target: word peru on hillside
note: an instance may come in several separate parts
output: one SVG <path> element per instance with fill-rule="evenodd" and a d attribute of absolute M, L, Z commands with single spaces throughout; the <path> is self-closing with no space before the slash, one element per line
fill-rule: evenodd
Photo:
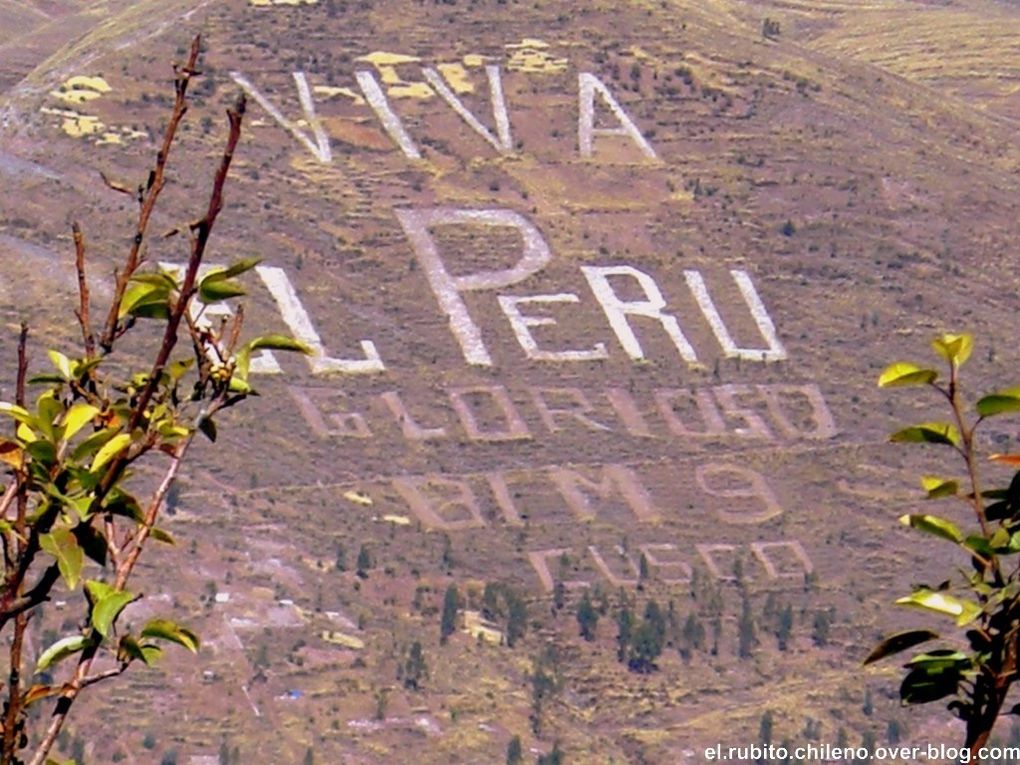
<path fill-rule="evenodd" d="M 442 312 L 449 317 L 450 327 L 467 363 L 482 366 L 494 365 L 480 330 L 461 297 L 462 292 L 510 287 L 540 270 L 552 257 L 538 230 L 518 214 L 504 210 L 479 211 L 436 209 L 423 211 L 397 210 L 397 215 L 408 234 Z M 676 317 L 666 311 L 667 302 L 653 277 L 631 265 L 614 266 L 582 266 L 580 270 L 617 340 L 629 357 L 638 362 L 647 356 L 629 321 L 631 317 L 651 319 L 660 324 L 684 362 L 698 364 L 698 356 Z M 514 227 L 522 234 L 525 249 L 519 261 L 510 268 L 452 276 L 428 231 L 427 224 L 463 222 Z M 382 372 L 387 369 L 374 341 L 360 340 L 364 358 L 348 359 L 330 357 L 317 330 L 283 268 L 259 266 L 255 269 L 274 299 L 282 317 L 295 336 L 312 347 L 314 354 L 307 359 L 313 374 Z M 748 274 L 741 269 L 730 272 L 764 341 L 764 347 L 749 348 L 737 346 L 700 272 L 688 269 L 683 273 L 690 291 L 725 356 L 756 361 L 774 361 L 788 358 L 772 321 Z M 549 349 L 540 345 L 533 329 L 557 323 L 554 318 L 524 313 L 524 306 L 579 303 L 581 299 L 574 291 L 551 294 L 523 295 L 498 294 L 496 299 L 527 359 L 539 361 L 589 361 L 609 358 L 606 342 L 599 340 L 586 349 Z M 613 286 L 609 277 L 624 277 L 636 283 L 644 297 L 638 300 L 622 299 Z M 252 364 L 253 373 L 278 373 L 283 371 L 268 351 Z M 229 310 L 223 305 L 205 307 L 205 316 L 219 315 Z"/>

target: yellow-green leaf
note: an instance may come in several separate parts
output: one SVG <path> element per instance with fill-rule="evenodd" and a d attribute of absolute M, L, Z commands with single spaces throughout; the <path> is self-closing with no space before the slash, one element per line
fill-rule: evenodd
<path fill-rule="evenodd" d="M 988 417 L 1003 413 L 1007 413 L 1020 411 L 1020 388 L 1012 388 L 985 396 L 978 401 L 975 406 L 977 413 L 983 417 Z"/>
<path fill-rule="evenodd" d="M 64 440 L 70 440 L 83 427 L 94 419 L 100 410 L 96 407 L 90 404 L 80 402 L 73 405 L 67 412 L 64 419 Z"/>
<path fill-rule="evenodd" d="M 200 641 L 197 635 L 192 631 L 166 619 L 154 619 L 147 623 L 141 632 L 142 637 L 161 639 L 176 643 L 182 646 L 196 654 L 200 646 Z"/>
<path fill-rule="evenodd" d="M 147 665 L 151 665 L 158 659 L 162 652 L 160 648 L 153 644 L 147 643 L 141 644 L 137 639 L 130 635 L 125 635 L 121 637 L 118 649 L 118 660 L 140 660 Z"/>
<path fill-rule="evenodd" d="M 901 429 L 890 436 L 890 442 L 932 443 L 959 446 L 961 442 L 960 434 L 956 427 L 950 423 L 940 422 L 929 422 Z"/>
<path fill-rule="evenodd" d="M 949 362 L 958 367 L 965 363 L 970 356 L 973 348 L 973 336 L 967 333 L 954 334 L 948 333 L 940 336 L 932 341 L 932 346 L 936 353 Z"/>
<path fill-rule="evenodd" d="M 170 533 L 158 527 L 153 527 L 150 531 L 150 536 L 155 540 L 172 546 L 176 546 L 176 541 Z"/>
<path fill-rule="evenodd" d="M 100 599 L 93 607 L 91 620 L 92 624 L 101 635 L 108 637 L 117 618 L 126 606 L 134 599 L 134 595 L 126 591 L 112 591 Z"/>
<path fill-rule="evenodd" d="M 954 617 L 958 626 L 964 626 L 972 621 L 982 613 L 982 609 L 980 605 L 972 601 L 960 599 L 945 593 L 923 588 L 895 601 L 897 605 L 904 605 L 919 608 Z"/>
<path fill-rule="evenodd" d="M 38 659 L 35 670 L 36 673 L 44 671 L 54 664 L 69 656 L 82 650 L 89 645 L 88 639 L 82 635 L 75 635 L 61 639 L 46 649 Z"/>
<path fill-rule="evenodd" d="M 133 280 L 124 293 L 118 312 L 118 318 L 122 318 L 130 313 L 136 312 L 144 306 L 154 306 L 165 304 L 169 296 L 169 286 L 165 284 L 146 283 Z"/>
<path fill-rule="evenodd" d="M 921 480 L 922 486 L 927 494 L 927 499 L 936 499 L 951 496 L 955 496 L 959 491 L 959 481 L 955 479 L 947 479 L 936 476 L 923 476 Z"/>
<path fill-rule="evenodd" d="M 210 303 L 244 295 L 246 291 L 240 284 L 222 277 L 222 272 L 218 272 L 204 279 L 200 283 L 198 292 L 201 300 L 206 303 Z"/>
<path fill-rule="evenodd" d="M 94 472 L 113 458 L 131 443 L 131 434 L 121 433 L 112 438 L 102 446 L 96 454 L 90 468 L 90 472 Z"/>
<path fill-rule="evenodd" d="M 6 402 L 0 402 L 0 414 L 6 414 L 18 421 L 31 427 L 35 425 L 35 419 L 27 410 L 20 406 Z"/>
<path fill-rule="evenodd" d="M 939 377 L 935 370 L 921 367 L 915 364 L 907 362 L 896 362 L 887 367 L 878 378 L 878 387 L 890 387 L 931 384 Z"/>
<path fill-rule="evenodd" d="M 36 441 L 37 437 L 34 431 L 29 426 L 22 422 L 19 422 L 16 429 L 16 437 L 26 444 L 30 444 Z"/>
<path fill-rule="evenodd" d="M 72 368 L 70 360 L 67 356 L 57 350 L 51 349 L 47 353 L 51 361 L 62 377 L 66 380 L 70 380 L 72 376 Z"/>
<path fill-rule="evenodd" d="M 964 541 L 964 537 L 955 524 L 943 518 L 937 516 L 924 514 L 905 514 L 898 519 L 903 524 L 961 545 Z"/>
<path fill-rule="evenodd" d="M 71 590 L 75 589 L 79 580 L 84 560 L 84 554 L 73 533 L 68 528 L 58 528 L 47 534 L 40 535 L 39 540 L 41 548 L 55 558 L 61 575 L 67 587 Z"/>

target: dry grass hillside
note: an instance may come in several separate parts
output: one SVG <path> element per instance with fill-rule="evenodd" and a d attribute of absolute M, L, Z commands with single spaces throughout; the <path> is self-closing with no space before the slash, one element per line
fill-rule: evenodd
<path fill-rule="evenodd" d="M 763 715 L 772 714 L 774 742 L 955 741 L 960 733 L 936 710 L 898 707 L 896 666 L 862 671 L 860 661 L 877 637 L 913 620 L 887 605 L 913 582 L 941 576 L 946 559 L 895 523 L 916 496 L 916 474 L 939 469 L 940 453 L 909 453 L 884 443 L 896 423 L 930 415 L 932 406 L 873 389 L 886 361 L 923 354 L 934 331 L 957 328 L 977 334 L 973 379 L 1015 382 L 1020 144 L 1016 140 L 1020 5 L 982 0 L 830 2 L 645 2 L 278 0 L 0 3 L 0 313 L 6 326 L 28 317 L 41 344 L 69 341 L 74 274 L 68 223 L 82 220 L 95 254 L 95 294 L 132 217 L 131 200 L 102 186 L 98 172 L 133 183 L 142 176 L 172 99 L 169 64 L 201 30 L 207 54 L 156 231 L 172 228 L 191 216 L 223 137 L 222 112 L 244 80 L 284 121 L 253 99 L 212 256 L 221 261 L 254 254 L 286 279 L 323 346 L 319 367 L 281 358 L 282 373 L 258 380 L 262 396 L 221 424 L 220 442 L 197 455 L 174 501 L 176 547 L 151 551 L 176 570 L 171 580 L 149 563 L 146 595 L 129 616 L 170 610 L 203 634 L 203 652 L 126 676 L 83 708 L 61 749 L 68 757 L 89 721 L 105 717 L 105 736 L 86 745 L 83 763 L 213 762 L 223 745 L 245 761 L 299 763 L 310 748 L 317 763 L 502 763 L 511 736 L 521 735 L 529 764 L 559 741 L 568 763 L 656 765 L 702 762 L 704 746 L 756 742 Z M 550 252 L 544 267 L 458 296 L 492 363 L 468 364 L 466 342 L 437 301 L 421 236 L 432 241 L 451 277 L 505 270 L 520 258 L 525 227 L 532 225 Z M 624 607 L 640 616 L 652 600 L 666 613 L 667 646 L 652 673 L 638 674 L 617 660 L 615 615 Z M 298 332 L 266 273 L 250 277 L 250 331 Z M 578 144 L 584 75 L 595 77 L 641 135 L 625 134 L 607 99 L 595 95 L 591 156 Z M 446 221 L 412 233 L 415 210 L 505 211 L 501 226 Z M 56 601 L 33 626 L 33 651 L 73 628 L 78 615 Z M 646 305 L 645 317 L 630 316 L 641 359 L 603 311 L 608 289 L 619 303 Z M 326 359 L 364 360 L 369 339 L 386 369 L 369 375 L 329 371 Z M 449 585 L 463 597 L 457 632 L 440 643 L 440 614 Z M 585 591 L 603 612 L 591 642 L 580 639 L 575 613 Z M 514 596 L 526 603 L 525 634 L 510 647 L 504 636 Z M 688 354 L 655 316 L 653 286 L 691 348 Z M 535 719 L 533 678 L 538 666 L 558 679 Z M 1004 419 L 985 444 L 997 451 L 1016 449 L 1017 428 Z M 522 331 L 544 351 L 589 351 L 580 362 L 530 356 Z M 492 108 L 493 70 L 508 108 L 505 146 Z M 152 240 L 150 260 L 180 261 L 177 240 Z M 407 683 L 409 648 L 420 641 L 428 671 Z M 729 354 L 704 295 L 729 334 Z M 511 595 L 485 602 L 486 584 Z M 301 82 L 316 110 L 302 113 Z M 762 311 L 780 344 L 768 345 Z M 11 359 L 14 330 L 0 344 Z M 757 639 L 740 645 L 749 621 Z"/>

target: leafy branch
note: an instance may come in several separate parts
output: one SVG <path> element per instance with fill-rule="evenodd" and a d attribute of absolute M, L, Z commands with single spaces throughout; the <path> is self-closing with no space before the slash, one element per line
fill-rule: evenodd
<path fill-rule="evenodd" d="M 23 752 L 32 741 L 27 765 L 49 765 L 51 751 L 73 705 L 85 689 L 119 676 L 134 663 L 152 664 L 169 642 L 197 652 L 200 644 L 197 634 L 167 618 L 151 619 L 136 633 L 118 629 L 118 617 L 141 596 L 127 587 L 148 541 L 174 542 L 158 524 L 164 501 L 198 432 L 215 441 L 216 415 L 257 393 L 248 382 L 249 358 L 255 348 L 309 352 L 304 345 L 288 337 L 269 335 L 241 342 L 243 310 L 215 326 L 204 316 L 204 304 L 245 294 L 239 278 L 259 261 L 244 259 L 227 267 L 202 269 L 208 242 L 223 205 L 223 191 L 240 135 L 246 105 L 242 95 L 227 112 L 229 132 L 202 217 L 188 226 L 189 256 L 181 274 L 147 267 L 145 246 L 149 222 L 166 182 L 165 170 L 187 103 L 187 88 L 197 72 L 200 39 L 194 38 L 186 64 L 175 66 L 175 101 L 165 135 L 147 180 L 134 191 L 103 178 L 111 189 L 136 196 L 139 209 L 134 238 L 115 276 L 114 293 L 99 335 L 94 332 L 86 269 L 88 248 L 82 226 L 72 225 L 79 298 L 75 312 L 82 336 L 80 349 L 70 355 L 49 349 L 50 371 L 28 377 L 28 329 L 22 326 L 18 347 L 18 375 L 14 402 L 0 402 L 0 416 L 11 420 L 11 436 L 0 436 L 0 459 L 10 479 L 0 496 L 0 536 L 4 567 L 0 590 L 0 632 L 11 627 L 9 673 L 0 730 L 0 765 L 24 765 Z M 69 592 L 81 591 L 85 618 L 80 631 L 60 638 L 41 652 L 32 671 L 25 674 L 25 633 L 36 608 L 47 600 L 59 581 Z M 162 335 L 149 361 L 115 356 L 121 341 L 140 321 L 162 323 Z M 130 488 L 130 467 L 143 463 L 157 465 L 161 477 L 155 489 L 138 495 Z M 27 710 L 50 698 L 54 708 L 43 733 L 33 737 L 27 729 Z M 43 678 L 71 659 L 74 667 L 61 683 L 44 682 Z M 191 340 L 185 352 L 176 351 L 181 334 Z M 98 565 L 98 575 L 85 568 L 87 559 Z M 28 388 L 41 390 L 29 404 Z"/>
<path fill-rule="evenodd" d="M 973 337 L 967 334 L 944 334 L 933 341 L 931 346 L 947 367 L 948 376 L 943 379 L 937 369 L 901 361 L 887 367 L 877 380 L 880 387 L 924 386 L 936 392 L 948 404 L 951 420 L 919 423 L 895 431 L 890 441 L 948 446 L 962 462 L 965 478 L 924 475 L 920 481 L 928 500 L 954 499 L 966 506 L 975 528 L 968 532 L 946 516 L 926 513 L 904 514 L 899 520 L 905 525 L 962 549 L 971 562 L 970 570 L 962 570 L 935 588 L 921 586 L 895 603 L 950 618 L 963 634 L 954 643 L 915 655 L 903 666 L 907 671 L 899 691 L 904 704 L 920 704 L 949 698 L 947 708 L 966 723 L 966 744 L 974 758 L 986 743 L 1004 707 L 1018 670 L 1018 639 L 1020 635 L 1020 558 L 1014 558 L 1020 551 L 1020 470 L 1016 471 L 1007 487 L 983 489 L 976 438 L 979 427 L 989 418 L 1020 411 L 1020 387 L 1006 389 L 980 398 L 970 410 L 964 398 L 959 372 L 972 353 Z M 897 633 L 880 642 L 865 660 L 867 664 L 939 638 L 938 633 L 925 629 Z M 991 461 L 1020 468 L 1020 455 L 992 454 Z M 1020 715 L 1020 705 L 1015 705 L 1008 713 Z"/>

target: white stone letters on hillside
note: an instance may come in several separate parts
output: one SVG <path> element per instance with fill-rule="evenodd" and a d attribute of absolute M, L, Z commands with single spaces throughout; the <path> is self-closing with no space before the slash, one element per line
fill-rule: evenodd
<path fill-rule="evenodd" d="M 592 160 L 596 155 L 595 138 L 603 135 L 628 138 L 646 159 L 655 161 L 659 159 L 650 143 L 604 83 L 595 74 L 583 72 L 578 75 L 577 151 L 580 157 Z M 500 66 L 488 64 L 485 68 L 495 132 L 485 125 L 463 102 L 434 67 L 421 67 L 422 76 L 435 93 L 477 134 L 493 149 L 503 155 L 514 152 L 510 115 L 504 91 Z M 312 137 L 300 128 L 300 123 L 287 118 L 278 107 L 241 72 L 232 70 L 230 77 L 304 148 L 319 162 L 327 164 L 333 160 L 329 138 L 316 114 L 313 97 L 304 72 L 293 72 L 304 120 L 312 130 Z M 368 70 L 357 70 L 353 75 L 364 96 L 365 104 L 374 114 L 383 130 L 407 159 L 420 160 L 422 155 L 417 143 L 408 131 L 373 72 Z M 596 98 L 606 105 L 617 123 L 618 127 L 596 127 L 595 104 Z"/>
<path fill-rule="evenodd" d="M 229 76 L 272 117 L 275 121 L 289 133 L 321 163 L 328 164 L 333 160 L 330 141 L 316 114 L 314 103 L 305 74 L 301 72 L 294 72 L 293 77 L 296 85 L 304 119 L 312 130 L 314 142 L 292 121 L 285 117 L 279 109 L 240 72 L 232 71 Z"/>

